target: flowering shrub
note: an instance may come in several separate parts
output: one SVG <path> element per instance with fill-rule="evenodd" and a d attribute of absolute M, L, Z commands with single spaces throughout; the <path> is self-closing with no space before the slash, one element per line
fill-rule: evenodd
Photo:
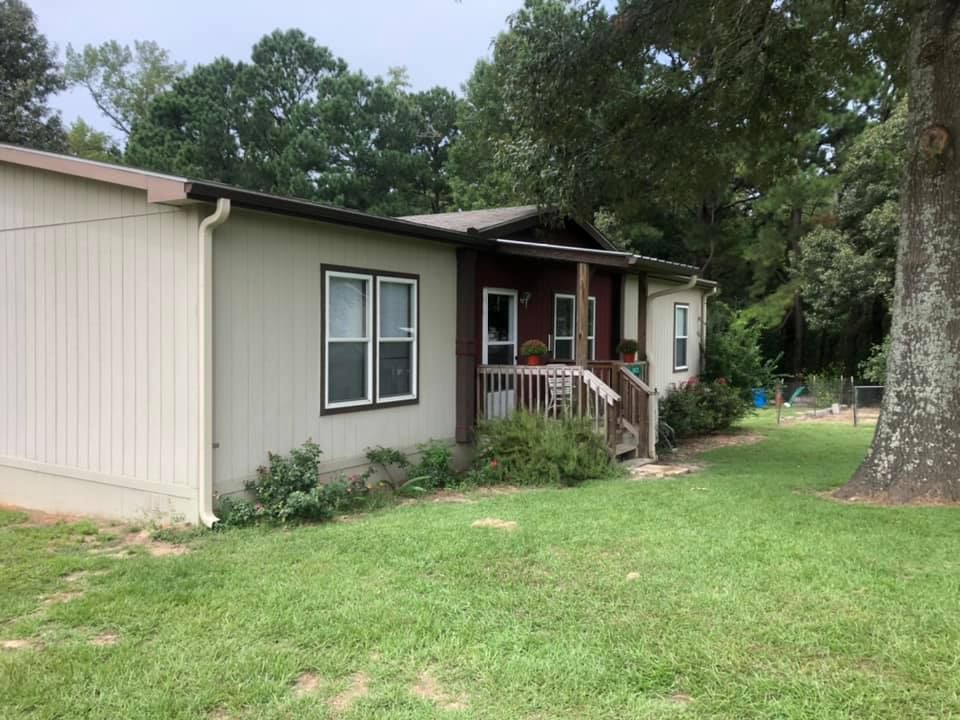
<path fill-rule="evenodd" d="M 723 381 L 708 382 L 692 379 L 664 397 L 660 402 L 660 421 L 670 426 L 678 438 L 690 437 L 712 433 L 729 428 L 734 422 L 746 416 L 751 411 L 751 405 L 740 390 Z"/>

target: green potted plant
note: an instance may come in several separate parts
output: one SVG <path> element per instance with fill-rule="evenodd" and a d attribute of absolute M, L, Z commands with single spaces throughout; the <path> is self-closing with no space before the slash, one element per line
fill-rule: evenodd
<path fill-rule="evenodd" d="M 536 339 L 531 339 L 524 342 L 520 348 L 520 356 L 525 359 L 527 365 L 541 365 L 544 356 L 548 354 L 549 350 L 546 344 L 540 340 Z"/>
<path fill-rule="evenodd" d="M 623 362 L 631 363 L 636 362 L 636 356 L 638 349 L 638 342 L 634 339 L 625 338 L 620 341 L 616 348 L 617 352 L 621 355 Z"/>

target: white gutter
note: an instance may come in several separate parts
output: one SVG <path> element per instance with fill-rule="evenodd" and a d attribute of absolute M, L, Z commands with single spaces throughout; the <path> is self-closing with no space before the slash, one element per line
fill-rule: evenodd
<path fill-rule="evenodd" d="M 596 249 L 544 243 L 503 239 L 498 238 L 496 242 L 503 245 L 566 251 L 581 253 L 586 253 L 607 256 L 624 257 L 630 265 L 640 262 L 649 262 L 664 266 L 672 266 L 677 268 L 678 272 L 696 270 L 695 267 L 671 261 L 654 258 L 623 251 Z"/>
<path fill-rule="evenodd" d="M 212 263 L 213 231 L 229 218 L 231 210 L 231 200 L 224 198 L 219 198 L 214 212 L 202 220 L 199 226 L 198 239 L 200 264 L 199 269 L 199 297 L 198 320 L 201 352 L 199 357 L 200 403 L 199 409 L 200 423 L 198 494 L 198 513 L 200 521 L 207 527 L 212 527 L 218 520 L 213 511 L 213 356 L 213 270 Z"/>

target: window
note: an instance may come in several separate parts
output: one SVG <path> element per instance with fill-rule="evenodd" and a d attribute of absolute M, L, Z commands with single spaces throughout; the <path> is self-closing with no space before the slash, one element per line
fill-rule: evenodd
<path fill-rule="evenodd" d="M 555 360 L 574 360 L 576 331 L 576 296 L 564 294 L 556 294 L 554 302 L 554 332 L 553 355 Z M 596 360 L 596 297 L 588 297 L 588 357 Z"/>
<path fill-rule="evenodd" d="M 689 306 L 685 304 L 675 304 L 674 309 L 674 371 L 688 370 L 688 324 Z"/>
<path fill-rule="evenodd" d="M 415 401 L 417 397 L 417 320 L 418 278 L 352 269 L 324 269 L 324 411 L 331 411 L 381 406 L 402 401 Z"/>

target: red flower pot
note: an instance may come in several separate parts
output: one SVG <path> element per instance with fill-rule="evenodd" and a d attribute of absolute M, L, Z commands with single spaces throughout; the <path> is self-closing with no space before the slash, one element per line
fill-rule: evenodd
<path fill-rule="evenodd" d="M 542 356 L 538 355 L 528 355 L 525 359 L 527 365 L 538 366 L 542 364 Z"/>
<path fill-rule="evenodd" d="M 623 362 L 628 363 L 632 363 L 636 362 L 636 358 L 637 352 L 630 353 L 622 353 Z"/>

